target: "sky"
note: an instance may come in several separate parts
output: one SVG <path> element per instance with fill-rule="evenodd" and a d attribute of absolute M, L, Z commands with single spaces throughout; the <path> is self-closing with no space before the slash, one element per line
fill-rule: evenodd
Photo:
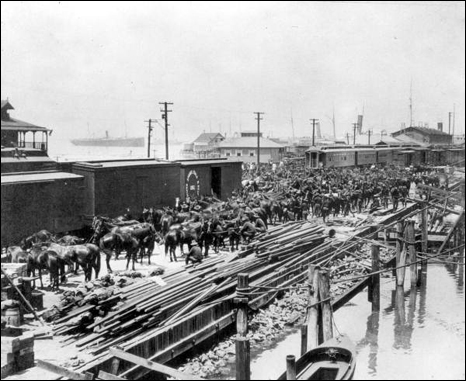
<path fill-rule="evenodd" d="M 441 121 L 448 129 L 448 116 L 455 108 L 455 133 L 464 134 L 465 76 L 465 2 L 357 2 L 25 2 L 1 1 L 1 99 L 8 99 L 16 109 L 10 113 L 13 117 L 53 129 L 55 141 L 91 135 L 100 136 L 108 129 L 111 135 L 147 136 L 147 119 L 156 119 L 163 125 L 159 102 L 171 102 L 170 137 L 185 141 L 193 140 L 202 132 L 221 132 L 230 136 L 236 132 L 257 129 L 254 112 L 264 112 L 261 129 L 267 137 L 308 136 L 312 135 L 311 118 L 319 119 L 323 134 L 332 135 L 332 117 L 334 113 L 337 136 L 341 137 L 351 131 L 358 114 L 364 114 L 363 130 L 396 132 L 403 123 L 410 125 L 409 103 L 412 93 L 413 121 L 434 127 Z M 163 129 L 156 124 L 155 137 L 163 138 Z"/>

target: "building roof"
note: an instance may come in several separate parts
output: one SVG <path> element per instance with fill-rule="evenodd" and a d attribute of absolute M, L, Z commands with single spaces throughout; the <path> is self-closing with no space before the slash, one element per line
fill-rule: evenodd
<path fill-rule="evenodd" d="M 414 127 L 408 127 L 392 133 L 392 136 L 396 137 L 397 136 L 405 133 L 411 131 L 416 131 L 422 134 L 432 136 L 436 135 L 439 136 L 439 135 L 444 136 L 450 136 L 449 134 L 443 131 L 436 129 L 424 127 L 418 127 L 412 126 Z"/>
<path fill-rule="evenodd" d="M 22 164 L 27 163 L 54 163 L 56 162 L 47 156 L 28 156 L 24 157 L 20 156 L 21 157 L 1 157 L 1 164 L 5 164 L 18 163 Z"/>
<path fill-rule="evenodd" d="M 237 138 L 227 139 L 218 144 L 218 148 L 248 148 L 253 149 L 257 148 L 257 137 L 241 137 Z M 260 138 L 260 148 L 283 148 L 284 146 L 276 143 L 268 139 L 264 138 Z"/>
<path fill-rule="evenodd" d="M 47 128 L 35 125 L 16 119 L 11 118 L 8 120 L 1 120 L 1 130 L 22 131 L 45 131 L 43 132 L 49 131 Z"/>
<path fill-rule="evenodd" d="M 12 105 L 10 104 L 8 100 L 1 100 L 1 111 L 5 110 L 14 109 Z"/>
<path fill-rule="evenodd" d="M 192 143 L 210 143 L 210 142 L 218 137 L 224 139 L 224 136 L 219 133 L 203 133 Z"/>
<path fill-rule="evenodd" d="M 1 174 L 1 184 L 25 183 L 38 182 L 50 181 L 59 180 L 76 179 L 83 178 L 83 176 L 65 172 L 32 172 L 28 173 L 24 173 L 18 174 L 19 173 L 9 174 Z"/>

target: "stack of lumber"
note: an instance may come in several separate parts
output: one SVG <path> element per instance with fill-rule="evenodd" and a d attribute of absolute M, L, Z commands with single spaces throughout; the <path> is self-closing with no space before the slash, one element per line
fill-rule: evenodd
<path fill-rule="evenodd" d="M 25 333 L 20 335 L 4 336 L 4 333 L 2 329 L 1 346 L 1 378 L 3 379 L 9 375 L 26 369 L 34 366 L 34 333 Z"/>
<path fill-rule="evenodd" d="M 207 305 L 214 305 L 236 297 L 237 274 L 242 273 L 249 273 L 254 298 L 251 302 L 252 308 L 258 308 L 277 293 L 273 291 L 264 290 L 264 287 L 274 287 L 288 280 L 294 283 L 296 271 L 302 274 L 302 266 L 312 258 L 316 258 L 332 245 L 324 242 L 323 228 L 305 222 L 294 222 L 271 229 L 258 237 L 243 250 L 236 254 L 232 254 L 217 258 L 209 258 L 196 267 L 191 266 L 166 273 L 163 277 L 149 278 L 136 284 L 123 288 L 115 298 L 120 298 L 117 307 L 105 317 L 99 318 L 87 325 L 83 326 L 81 332 L 66 339 L 66 343 L 72 343 L 81 349 L 92 347 L 91 353 L 96 354 L 102 353 L 110 347 L 127 341 L 158 327 L 165 327 L 199 311 Z M 69 326 L 70 319 L 89 311 L 86 306 L 82 311 L 76 309 L 72 316 L 67 316 L 59 320 L 55 328 L 57 334 L 66 333 Z"/>

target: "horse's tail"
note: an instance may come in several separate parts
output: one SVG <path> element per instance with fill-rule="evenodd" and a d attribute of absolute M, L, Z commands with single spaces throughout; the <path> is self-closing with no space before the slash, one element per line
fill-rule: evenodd
<path fill-rule="evenodd" d="M 94 251 L 93 267 L 95 272 L 95 278 L 97 279 L 99 275 L 101 267 L 101 251 L 99 247 L 97 245 Z"/>

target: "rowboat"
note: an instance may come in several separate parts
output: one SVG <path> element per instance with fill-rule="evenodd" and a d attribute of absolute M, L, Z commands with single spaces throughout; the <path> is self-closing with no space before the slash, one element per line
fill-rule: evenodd
<path fill-rule="evenodd" d="M 319 346 L 307 352 L 300 358 L 296 362 L 296 380 L 351 380 L 354 374 L 356 365 L 356 356 L 355 347 L 346 335 L 341 335 L 324 342 Z M 277 380 L 286 380 L 287 376 L 285 371 Z"/>

